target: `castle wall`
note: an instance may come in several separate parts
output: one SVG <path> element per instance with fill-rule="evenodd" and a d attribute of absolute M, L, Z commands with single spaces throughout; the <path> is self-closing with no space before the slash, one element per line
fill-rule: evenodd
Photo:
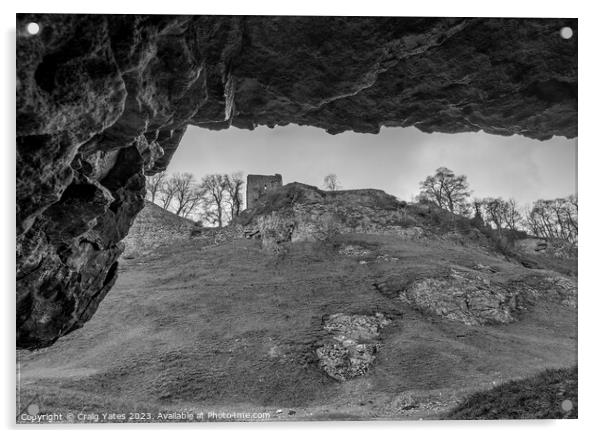
<path fill-rule="evenodd" d="M 247 178 L 246 201 L 246 208 L 252 208 L 256 205 L 263 195 L 278 188 L 282 187 L 282 177 L 279 173 L 274 175 L 248 175 Z"/>

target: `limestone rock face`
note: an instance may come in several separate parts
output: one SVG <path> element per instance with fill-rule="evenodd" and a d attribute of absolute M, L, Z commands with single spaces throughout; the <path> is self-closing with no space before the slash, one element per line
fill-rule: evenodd
<path fill-rule="evenodd" d="M 399 295 L 402 300 L 424 311 L 436 314 L 450 320 L 459 321 L 467 325 L 478 325 L 490 323 L 508 323 L 514 321 L 514 314 L 520 310 L 520 303 L 517 299 L 517 293 L 496 285 L 488 284 L 484 281 L 480 283 L 476 281 L 471 281 L 465 278 L 443 279 L 426 279 L 415 282 L 411 287 Z"/>
<path fill-rule="evenodd" d="M 123 254 L 123 258 L 134 258 L 151 253 L 159 246 L 173 244 L 177 242 L 183 242 L 191 240 L 191 232 L 195 225 L 193 221 L 176 215 L 149 201 L 145 201 L 145 206 L 137 216 L 127 236 L 123 241 L 125 245 L 125 250 Z"/>
<path fill-rule="evenodd" d="M 36 348 L 45 346 L 87 321 L 114 282 L 123 240 L 137 213 L 143 208 L 144 176 L 166 168 L 188 124 L 214 129 L 295 124 L 322 127 L 332 134 L 344 131 L 378 132 L 381 126 L 414 126 L 426 132 L 484 131 L 504 135 L 518 134 L 543 140 L 555 135 L 574 137 L 577 133 L 577 20 L 568 19 L 516 19 L 174 16 L 19 14 L 17 18 L 16 127 L 17 347 Z M 574 35 L 569 41 L 559 37 L 559 28 L 570 25 Z M 26 29 L 29 22 L 39 23 L 40 33 L 31 36 Z"/>
<path fill-rule="evenodd" d="M 322 328 L 330 335 L 323 345 L 316 350 L 320 368 L 330 376 L 335 379 L 342 382 L 365 374 L 376 359 L 376 354 L 380 346 L 380 333 L 383 328 L 391 323 L 391 320 L 380 313 L 373 315 L 352 315 L 337 313 L 327 317 Z"/>
<path fill-rule="evenodd" d="M 194 241 L 195 246 L 199 247 L 218 246 L 236 239 L 245 237 L 243 227 L 237 224 L 230 224 L 221 228 L 215 227 L 204 227 L 197 223 L 191 231 L 190 236 Z"/>
<path fill-rule="evenodd" d="M 554 274 L 540 276 L 533 276 L 526 279 L 522 287 L 528 291 L 532 296 L 549 300 L 568 307 L 577 308 L 577 282 L 573 279 Z"/>
<path fill-rule="evenodd" d="M 392 235 L 406 239 L 421 239 L 425 234 L 423 229 L 413 225 L 414 219 L 409 217 L 406 208 L 407 204 L 380 190 L 368 189 L 332 191 L 323 191 L 315 187 L 299 183 L 291 183 L 266 195 L 254 208 L 244 211 L 239 220 L 244 226 L 246 236 L 261 239 L 263 247 L 269 251 L 277 253 L 282 250 L 282 245 L 291 242 L 313 242 L 326 240 L 340 233 L 352 233 Z"/>
<path fill-rule="evenodd" d="M 496 276 L 494 271 L 484 269 L 462 270 L 451 268 L 448 272 L 422 278 L 405 278 L 401 276 L 392 276 L 374 284 L 375 289 L 387 297 L 399 300 L 426 314 L 434 315 L 471 326 L 491 324 L 504 324 L 514 322 L 522 312 L 527 311 L 538 300 L 545 300 L 573 308 L 577 307 L 577 285 L 572 279 L 545 272 L 532 274 L 515 279 L 501 279 Z"/>
<path fill-rule="evenodd" d="M 571 244 L 561 239 L 526 238 L 525 238 L 517 241 L 515 244 L 518 251 L 528 255 L 546 255 L 558 258 L 566 259 L 575 258 L 577 257 L 577 249 L 576 245 Z"/>

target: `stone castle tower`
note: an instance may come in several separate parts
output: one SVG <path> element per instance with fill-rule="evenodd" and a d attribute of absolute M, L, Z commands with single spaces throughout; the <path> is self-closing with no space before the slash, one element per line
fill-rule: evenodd
<path fill-rule="evenodd" d="M 247 175 L 246 200 L 246 208 L 253 208 L 264 194 L 278 188 L 282 187 L 282 177 L 279 173 L 274 175 Z"/>

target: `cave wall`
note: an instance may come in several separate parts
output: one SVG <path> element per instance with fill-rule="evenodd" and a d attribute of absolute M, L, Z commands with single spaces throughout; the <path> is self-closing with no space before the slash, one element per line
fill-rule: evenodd
<path fill-rule="evenodd" d="M 414 126 L 423 131 L 453 132 L 480 131 L 502 135 L 517 134 L 545 141 L 554 135 L 577 136 L 577 19 L 507 19 L 213 16 L 165 16 L 17 14 L 16 166 L 17 280 L 17 348 L 41 348 L 86 323 L 115 281 L 124 237 L 143 203 L 145 176 L 166 168 L 188 124 L 211 129 L 270 127 L 292 123 L 320 127 L 333 134 L 348 131 L 377 133 L 382 126 Z M 559 29 L 569 25 L 575 33 L 571 39 L 560 38 Z M 27 23 L 39 23 L 40 33 L 28 34 Z"/>

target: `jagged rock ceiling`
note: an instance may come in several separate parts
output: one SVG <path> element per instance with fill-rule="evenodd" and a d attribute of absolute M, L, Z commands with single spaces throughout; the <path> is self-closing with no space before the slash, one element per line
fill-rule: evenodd
<path fill-rule="evenodd" d="M 144 175 L 165 169 L 188 124 L 211 129 L 269 127 L 291 123 L 321 127 L 334 134 L 349 130 L 376 134 L 382 126 L 414 126 L 426 132 L 482 131 L 502 135 L 517 134 L 542 140 L 555 136 L 577 136 L 577 19 L 359 18 L 325 17 L 68 15 L 18 14 L 17 19 L 17 170 L 17 347 L 40 349 L 87 322 L 115 281 L 124 238 L 144 199 Z M 573 38 L 562 39 L 559 30 L 566 25 L 573 29 Z M 41 31 L 31 35 L 26 26 L 37 22 Z"/>

